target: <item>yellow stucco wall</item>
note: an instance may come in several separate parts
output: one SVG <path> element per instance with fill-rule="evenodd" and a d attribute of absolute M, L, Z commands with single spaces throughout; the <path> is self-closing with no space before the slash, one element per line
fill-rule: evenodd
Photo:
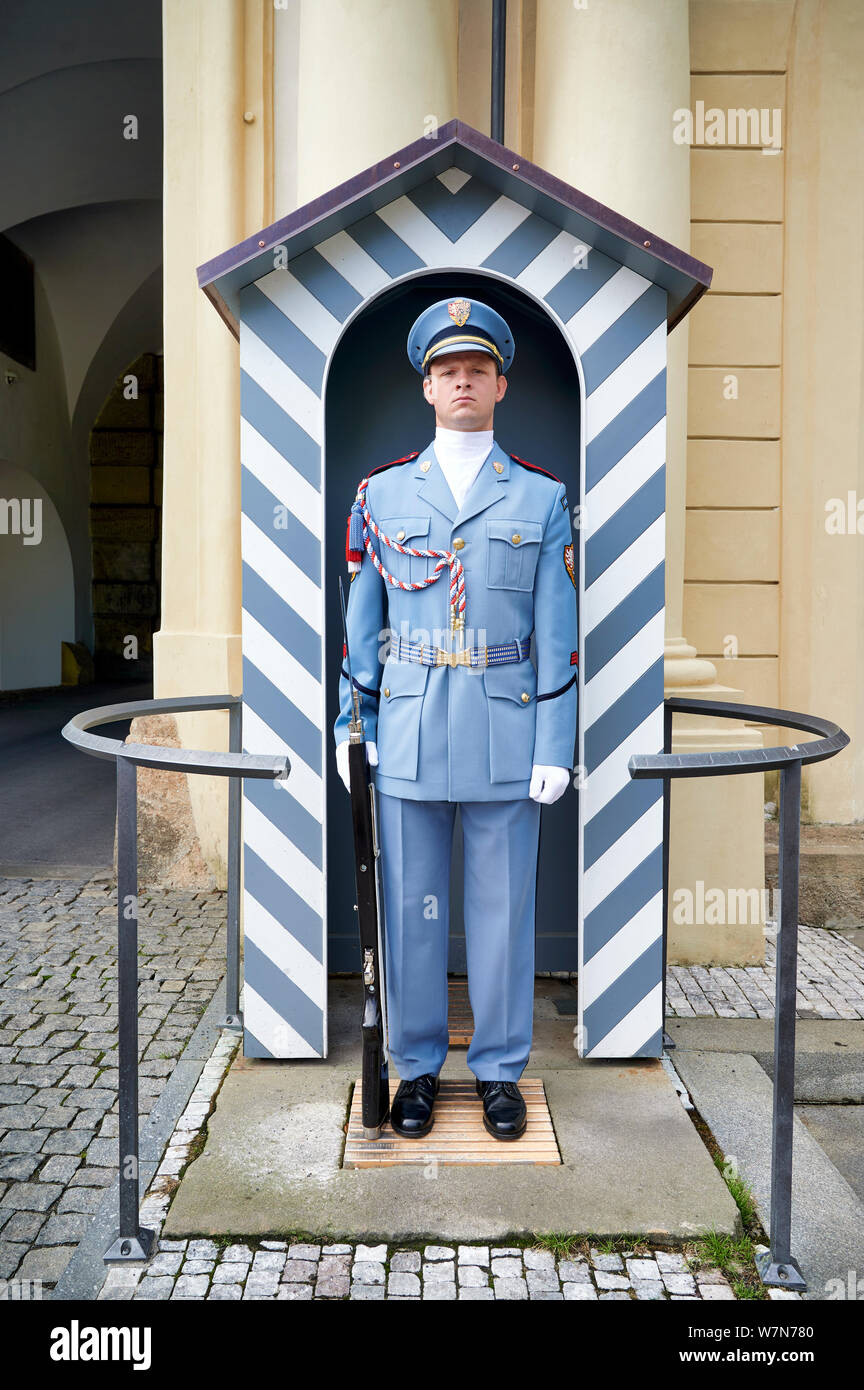
<path fill-rule="evenodd" d="M 239 370 L 237 345 L 197 286 L 197 266 L 272 220 L 272 10 L 258 0 L 163 0 L 163 40 L 165 124 L 164 187 L 164 349 L 165 394 L 162 575 L 162 627 L 154 636 L 154 695 L 158 697 L 242 692 L 240 636 L 240 563 Z M 203 856 L 219 884 L 226 884 L 228 779 L 193 776 L 187 778 Z M 228 714 L 180 715 L 177 726 L 186 747 L 226 749 L 228 737 Z"/>

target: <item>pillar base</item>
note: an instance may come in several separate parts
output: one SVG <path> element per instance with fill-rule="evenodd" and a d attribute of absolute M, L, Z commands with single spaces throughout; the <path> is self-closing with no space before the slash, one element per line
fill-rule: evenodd
<path fill-rule="evenodd" d="M 242 689 L 242 652 L 240 635 L 232 633 L 182 632 L 161 630 L 154 634 L 154 697 L 159 698 L 240 693 Z M 227 888 L 228 777 L 180 774 L 186 781 L 201 858 L 212 876 L 216 889 Z M 215 750 L 227 750 L 229 737 L 228 711 L 181 714 L 174 716 L 181 746 Z"/>
<path fill-rule="evenodd" d="M 684 965 L 764 965 L 766 908 L 764 838 L 764 775 L 759 772 L 722 777 L 674 778 L 671 782 L 668 963 Z M 675 714 L 671 752 L 680 753 L 762 748 L 762 730 L 743 720 L 723 720 L 695 714 Z M 666 668 L 674 683 L 666 686 L 665 696 L 709 700 L 741 701 L 745 692 L 717 683 L 712 663 L 695 658 L 695 650 L 681 638 L 666 642 Z M 709 681 L 698 680 L 707 670 L 715 676 Z"/>

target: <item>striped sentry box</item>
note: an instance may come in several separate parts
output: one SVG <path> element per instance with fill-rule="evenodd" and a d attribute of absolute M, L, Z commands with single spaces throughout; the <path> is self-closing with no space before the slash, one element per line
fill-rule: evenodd
<path fill-rule="evenodd" d="M 663 750 L 666 343 L 674 278 L 663 285 L 610 253 L 608 227 L 596 238 L 606 249 L 562 226 L 546 198 L 543 215 L 476 169 L 460 168 L 457 149 L 453 162 L 352 221 L 350 204 L 339 227 L 292 257 L 289 235 L 284 269 L 256 265 L 243 284 L 231 280 L 239 328 L 242 387 L 242 616 L 244 752 L 283 751 L 291 758 L 292 774 L 283 784 L 248 782 L 244 788 L 245 1053 L 257 1057 L 325 1057 L 327 1020 L 325 772 L 332 734 L 325 721 L 322 484 L 323 386 L 329 361 L 347 324 L 383 291 L 437 269 L 474 269 L 515 286 L 547 310 L 573 351 L 583 394 L 581 458 L 579 752 L 584 781 L 579 795 L 579 1054 L 588 1057 L 660 1057 L 662 1050 L 662 783 L 631 780 L 626 766 L 632 753 Z M 272 527 L 277 507 L 285 525 Z"/>

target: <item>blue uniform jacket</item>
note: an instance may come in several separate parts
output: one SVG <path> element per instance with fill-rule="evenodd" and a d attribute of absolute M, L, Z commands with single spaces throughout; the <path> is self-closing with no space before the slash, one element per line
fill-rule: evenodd
<path fill-rule="evenodd" d="M 459 509 L 430 443 L 417 457 L 371 472 L 365 500 L 382 533 L 416 549 L 454 549 L 464 565 L 466 600 L 464 646 L 490 645 L 533 635 L 530 657 L 515 663 L 485 668 L 430 666 L 394 660 L 390 653 L 392 635 L 449 648 L 449 570 L 445 565 L 436 581 L 421 590 L 404 591 L 385 583 L 367 553 L 348 587 L 347 625 L 352 677 L 360 690 L 365 736 L 378 744 L 379 764 L 373 775 L 380 792 L 411 799 L 465 801 L 527 798 L 533 764 L 573 767 L 578 703 L 577 598 L 570 519 L 564 483 L 513 458 L 495 442 Z M 404 555 L 380 542 L 370 529 L 370 539 L 385 569 L 400 579 L 415 581 L 433 574 L 436 559 Z M 351 704 L 344 663 L 339 687 L 340 712 L 333 729 L 337 745 L 347 738 Z"/>

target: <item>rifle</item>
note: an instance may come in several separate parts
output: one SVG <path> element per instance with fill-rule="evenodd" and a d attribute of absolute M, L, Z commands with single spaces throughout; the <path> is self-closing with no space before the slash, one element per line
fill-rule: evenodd
<path fill-rule="evenodd" d="M 378 820 L 374 785 L 371 781 L 358 693 L 351 674 L 344 592 L 340 575 L 339 586 L 345 658 L 354 716 L 348 725 L 349 737 L 348 761 L 355 861 L 356 905 L 362 957 L 364 996 L 361 1026 L 362 1046 L 362 1126 L 366 1140 L 377 1140 L 390 1111 L 387 1045 L 385 984 L 381 928 L 380 853 L 377 832 Z"/>

